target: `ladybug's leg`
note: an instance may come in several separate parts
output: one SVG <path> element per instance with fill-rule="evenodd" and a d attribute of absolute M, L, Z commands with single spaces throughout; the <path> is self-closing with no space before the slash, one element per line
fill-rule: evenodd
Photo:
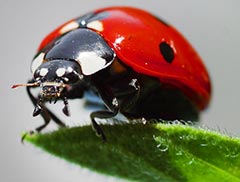
<path fill-rule="evenodd" d="M 115 116 L 116 116 L 119 110 L 119 104 L 117 99 L 113 94 L 110 89 L 100 89 L 105 91 L 100 93 L 102 99 L 109 109 L 108 111 L 96 111 L 91 113 L 90 115 L 92 123 L 92 126 L 95 131 L 96 131 L 97 135 L 101 136 L 102 140 L 105 141 L 106 141 L 106 137 L 103 131 L 96 121 L 95 118 L 105 119 L 114 117 Z"/>
<path fill-rule="evenodd" d="M 116 104 L 111 105 L 113 106 L 111 111 L 100 111 L 92 112 L 90 116 L 91 118 L 93 129 L 96 131 L 97 135 L 101 136 L 102 140 L 105 141 L 106 141 L 106 137 L 103 131 L 99 125 L 97 123 L 95 119 L 96 118 L 104 119 L 111 118 L 117 115 L 119 108 L 118 109 L 118 104 L 116 98 L 115 98 L 111 101 Z"/>
<path fill-rule="evenodd" d="M 39 115 L 40 113 L 44 120 L 44 124 L 36 128 L 36 131 L 39 132 L 43 129 L 49 124 L 51 118 L 56 124 L 57 124 L 61 127 L 65 127 L 65 124 L 58 118 L 47 108 L 44 105 L 41 99 L 38 99 L 34 97 L 30 90 L 33 87 L 27 87 L 27 92 L 31 101 L 32 101 L 33 105 L 36 106 L 34 110 L 33 116 Z M 27 82 L 29 83 L 33 82 L 31 81 Z"/>

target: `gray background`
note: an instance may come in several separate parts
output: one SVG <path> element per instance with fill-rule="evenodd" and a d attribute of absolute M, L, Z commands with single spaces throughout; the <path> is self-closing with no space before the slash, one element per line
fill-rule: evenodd
<path fill-rule="evenodd" d="M 121 1 L 109 1 L 103 0 L 99 1 L 95 0 L 82 1 L 78 0 L 58 1 L 48 1 L 44 0 L 36 1 L 31 0 L 21 1 L 8 0 L 0 3 L 0 20 L 1 24 L 0 45 L 0 59 L 1 67 L 0 76 L 1 80 L 0 89 L 1 106 L 0 147 L 0 181 L 8 182 L 22 181 L 26 182 L 31 181 L 57 181 L 62 182 L 68 180 L 72 182 L 77 181 L 115 181 L 114 178 L 106 178 L 98 174 L 91 173 L 86 169 L 82 169 L 66 162 L 53 157 L 27 144 L 23 145 L 20 142 L 20 133 L 38 126 L 42 121 L 40 117 L 33 119 L 31 115 L 33 108 L 26 94 L 25 89 L 11 90 L 10 85 L 16 83 L 24 83 L 27 79 L 31 77 L 29 68 L 31 59 L 35 52 L 38 45 L 43 37 L 53 29 L 65 21 L 93 9 L 105 6 L 118 5 L 129 5 L 143 8 L 161 17 L 182 32 L 194 46 L 204 60 L 209 70 L 213 84 L 213 95 L 210 107 L 202 115 L 202 123 L 209 128 L 214 128 L 223 132 L 236 136 L 240 136 L 239 108 L 240 92 L 239 78 L 240 64 L 239 56 L 240 30 L 240 0 L 197 0 L 167 0 L 131 1 L 127 0 Z M 79 120 L 86 122 L 90 121 L 82 108 L 82 102 L 71 103 L 72 114 L 78 119 L 70 118 L 69 122 Z"/>

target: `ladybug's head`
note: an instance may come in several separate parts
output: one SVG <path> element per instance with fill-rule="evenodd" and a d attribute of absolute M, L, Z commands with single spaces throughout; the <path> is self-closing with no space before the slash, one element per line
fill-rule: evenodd
<path fill-rule="evenodd" d="M 83 77 L 81 73 L 81 70 L 79 65 L 76 61 L 66 60 L 52 60 L 44 63 L 37 68 L 34 73 L 34 79 L 36 82 L 40 87 L 40 96 L 41 98 L 50 100 L 59 98 L 60 97 L 64 96 L 64 92 L 70 89 L 71 85 L 78 83 Z"/>
<path fill-rule="evenodd" d="M 34 71 L 33 76 L 33 81 L 30 82 L 32 83 L 22 84 L 17 84 L 12 86 L 12 88 L 15 88 L 20 86 L 35 87 L 40 87 L 40 98 L 43 100 L 50 100 L 55 99 L 55 100 L 61 97 L 64 97 L 64 92 L 70 89 L 72 85 L 77 84 L 81 80 L 83 79 L 83 75 L 81 73 L 81 69 L 79 65 L 76 61 L 56 59 L 57 60 L 50 60 L 42 64 Z"/>
<path fill-rule="evenodd" d="M 63 112 L 67 115 L 69 115 L 69 112 L 67 98 L 64 94 L 71 89 L 74 84 L 78 84 L 83 79 L 83 75 L 81 73 L 81 69 L 79 65 L 76 61 L 66 60 L 59 60 L 55 59 L 57 60 L 49 60 L 40 65 L 34 72 L 33 75 L 33 79 L 30 83 L 24 84 L 17 84 L 12 86 L 12 88 L 15 88 L 20 86 L 35 87 L 40 87 L 40 92 L 39 94 L 40 98 L 37 105 L 36 106 L 34 111 L 33 114 L 35 116 L 41 113 L 42 109 L 42 101 L 46 101 L 46 100 L 50 101 L 54 100 L 54 104 L 58 99 L 63 99 L 65 105 L 63 109 Z"/>

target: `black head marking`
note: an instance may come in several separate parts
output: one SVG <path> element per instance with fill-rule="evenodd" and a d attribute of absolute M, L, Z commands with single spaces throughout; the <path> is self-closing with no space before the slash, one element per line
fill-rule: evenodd
<path fill-rule="evenodd" d="M 81 69 L 79 65 L 76 61 L 72 60 L 65 60 L 58 59 L 54 60 L 49 60 L 38 67 L 34 73 L 34 78 L 37 80 L 52 82 L 58 81 L 62 80 L 65 84 L 65 82 L 70 83 L 77 83 L 75 82 L 79 81 L 79 77 L 81 73 Z"/>
<path fill-rule="evenodd" d="M 174 51 L 172 47 L 167 43 L 164 41 L 160 43 L 159 46 L 160 51 L 166 62 L 171 63 L 173 62 L 174 58 Z"/>

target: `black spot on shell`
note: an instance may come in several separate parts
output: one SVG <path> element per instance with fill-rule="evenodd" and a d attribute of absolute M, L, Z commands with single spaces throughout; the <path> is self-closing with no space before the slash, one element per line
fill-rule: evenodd
<path fill-rule="evenodd" d="M 159 47 L 160 51 L 166 62 L 171 63 L 173 62 L 174 58 L 174 51 L 171 46 L 167 43 L 165 42 L 161 42 L 159 45 Z"/>
<path fill-rule="evenodd" d="M 96 13 L 90 12 L 92 13 L 88 13 L 76 19 L 77 22 L 79 23 L 80 27 L 86 27 L 86 25 L 90 22 L 100 20 L 106 19 L 109 15 L 109 13 L 105 12 Z"/>

